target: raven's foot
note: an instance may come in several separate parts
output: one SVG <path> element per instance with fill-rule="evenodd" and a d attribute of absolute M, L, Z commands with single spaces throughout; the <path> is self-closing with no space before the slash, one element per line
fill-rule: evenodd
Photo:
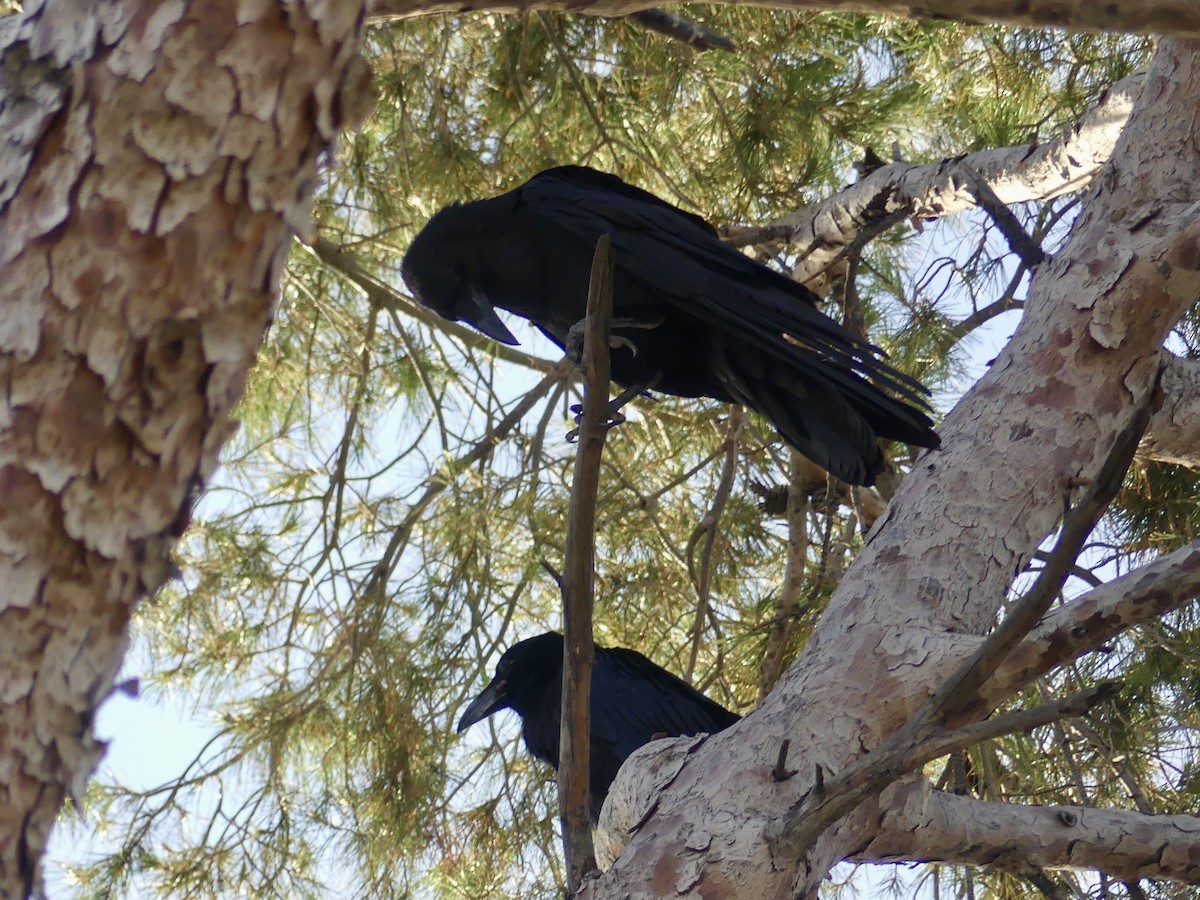
<path fill-rule="evenodd" d="M 633 356 L 637 356 L 637 347 L 629 338 L 611 333 L 617 329 L 640 329 L 649 330 L 659 327 L 665 322 L 665 318 L 660 317 L 652 321 L 641 320 L 630 318 L 615 318 L 611 320 L 609 343 L 610 349 L 626 347 L 630 350 Z M 577 366 L 582 367 L 584 340 L 588 320 L 584 318 L 572 325 L 568 331 L 566 342 L 565 352 Z"/>
<path fill-rule="evenodd" d="M 610 429 L 628 421 L 621 411 L 624 406 L 637 396 L 647 392 L 653 388 L 663 376 L 659 372 L 649 383 L 634 385 L 626 389 L 615 398 L 609 401 L 607 414 L 604 427 Z M 566 440 L 570 443 L 576 442 L 579 437 L 583 408 L 582 404 L 574 404 L 570 408 L 577 426 L 566 435 Z"/>

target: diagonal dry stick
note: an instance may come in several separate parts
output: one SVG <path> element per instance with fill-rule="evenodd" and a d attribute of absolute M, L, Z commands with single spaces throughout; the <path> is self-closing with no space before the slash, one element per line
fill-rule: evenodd
<path fill-rule="evenodd" d="M 610 378 L 609 339 L 612 302 L 613 264 L 610 235 L 605 234 L 598 241 L 591 270 L 583 358 L 585 374 L 583 402 L 568 521 L 562 590 L 564 603 L 564 651 L 559 770 L 560 809 L 569 888 L 574 894 L 586 874 L 595 869 L 588 800 L 590 687 L 594 653 L 592 631 L 595 552 L 595 526 L 600 464 L 609 421 L 608 401 Z"/>
<path fill-rule="evenodd" d="M 1046 255 L 1039 243 L 1026 231 L 1010 208 L 999 198 L 983 176 L 971 166 L 960 163 L 957 168 L 968 182 L 979 206 L 990 215 L 1008 241 L 1011 249 L 1022 261 L 1025 268 L 1031 271 L 1046 260 Z"/>

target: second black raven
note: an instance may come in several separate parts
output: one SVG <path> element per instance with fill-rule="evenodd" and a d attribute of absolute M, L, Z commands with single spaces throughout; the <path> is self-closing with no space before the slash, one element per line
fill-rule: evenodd
<path fill-rule="evenodd" d="M 879 348 L 857 337 L 817 310 L 818 297 L 802 285 L 724 244 L 705 221 L 611 175 L 583 167 L 568 166 L 546 170 L 512 191 L 493 198 L 452 205 L 435 214 L 413 241 L 402 263 L 403 277 L 419 301 L 447 319 L 465 321 L 500 342 L 518 343 L 494 311 L 497 306 L 527 318 L 560 347 L 566 347 L 570 329 L 584 317 L 591 260 L 599 236 L 611 234 L 615 259 L 612 377 L 625 387 L 650 387 L 674 395 L 743 403 L 767 417 L 791 445 L 847 483 L 870 485 L 884 466 L 878 436 L 934 449 L 940 442 L 925 411 L 927 391 L 920 383 L 887 365 Z"/>
<path fill-rule="evenodd" d="M 596 647 L 591 688 L 589 792 L 593 824 L 597 821 L 604 799 L 621 765 L 628 756 L 655 737 L 682 736 L 721 731 L 740 718 L 639 653 L 629 649 Z M 513 644 L 500 658 L 494 678 L 462 714 L 457 726 L 458 733 L 500 709 L 511 708 L 522 717 L 524 742 L 532 755 L 557 769 L 559 758 L 563 637 L 557 632 L 548 632 Z"/>

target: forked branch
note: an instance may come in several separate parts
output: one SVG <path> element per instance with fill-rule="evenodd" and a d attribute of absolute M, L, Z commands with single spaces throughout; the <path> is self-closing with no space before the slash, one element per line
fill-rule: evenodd
<path fill-rule="evenodd" d="M 1035 584 L 970 658 L 963 662 L 901 729 L 824 785 L 822 792 L 811 792 L 792 807 L 785 819 L 766 834 L 775 854 L 794 858 L 806 854 L 824 831 L 866 799 L 926 761 L 1003 734 L 1024 731 L 1069 716 L 1080 715 L 1112 694 L 1113 683 L 1101 684 L 1064 699 L 956 729 L 947 729 L 946 722 L 966 721 L 982 712 L 978 691 L 1042 617 L 1059 591 L 1088 535 L 1118 491 L 1149 420 L 1155 392 L 1150 392 L 1136 409 L 1129 425 L 1118 434 L 1113 446 L 1083 498 L 1067 513 L 1056 546 Z"/>

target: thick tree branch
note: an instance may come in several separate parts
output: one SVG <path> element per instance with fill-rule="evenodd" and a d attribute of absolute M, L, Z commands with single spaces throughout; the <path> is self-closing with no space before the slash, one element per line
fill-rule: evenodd
<path fill-rule="evenodd" d="M 969 709 L 978 709 L 978 691 L 1048 610 L 1064 584 L 1088 536 L 1119 490 L 1150 416 L 1151 393 L 1147 395 L 1134 413 L 1133 421 L 1119 433 L 1110 452 L 1080 502 L 1073 507 L 1066 517 L 1054 548 L 1034 583 L 977 650 L 934 694 L 922 710 L 913 717 L 913 726 L 919 730 L 924 724 L 952 719 Z"/>
<path fill-rule="evenodd" d="M 1018 4 L 992 0 L 738 0 L 746 5 L 782 9 L 821 10 L 892 15 L 962 22 L 968 24 L 995 24 L 1030 27 L 1048 26 L 1087 31 L 1108 31 L 1181 36 L 1200 36 L 1200 5 L 1192 0 L 1125 0 L 1101 4 L 1078 0 L 1030 0 Z M 376 0 L 370 4 L 370 23 L 441 13 L 492 12 L 522 13 L 539 10 L 556 10 L 615 17 L 662 5 L 655 0 L 536 0 Z"/>
<path fill-rule="evenodd" d="M 980 690 L 981 701 L 988 709 L 995 706 L 1035 679 L 1068 661 L 1093 650 L 1130 627 L 1154 620 L 1200 596 L 1200 546 L 1200 542 L 1184 547 L 1102 585 L 1051 611 L 1005 660 Z"/>
<path fill-rule="evenodd" d="M 1068 806 L 1037 806 L 985 801 L 935 790 L 923 779 L 909 779 L 889 791 L 881 830 L 851 857 L 866 861 L 934 861 L 991 867 L 1018 872 L 1049 868 L 1074 868 L 1094 870 L 1124 880 L 1151 877 L 1200 884 L 1200 817 L 1180 815 L 1149 815 L 1139 812 Z"/>
<path fill-rule="evenodd" d="M 1068 698 L 949 731 L 943 727 L 949 721 L 968 721 L 986 713 L 978 703 L 978 689 L 1045 613 L 1061 588 L 1083 544 L 1120 487 L 1150 416 L 1149 396 L 1136 410 L 1131 424 L 1122 430 L 1082 500 L 1067 514 L 1054 550 L 1032 587 L 974 653 L 957 668 L 900 730 L 853 764 L 820 792 L 815 791 L 792 807 L 779 825 L 767 830 L 779 856 L 798 857 L 807 853 L 823 831 L 869 796 L 925 762 L 1002 734 L 1031 730 L 1037 726 L 1086 711 L 1111 693 L 1111 685 L 1102 685 Z"/>
<path fill-rule="evenodd" d="M 568 517 L 563 584 L 564 653 L 559 778 L 560 802 L 569 887 L 575 891 L 587 873 L 596 868 L 592 839 L 589 801 L 590 717 L 589 703 L 594 652 L 592 625 L 595 572 L 595 526 L 601 461 L 608 429 L 610 372 L 609 344 L 613 283 L 613 256 L 611 238 L 606 233 L 597 243 L 591 270 L 583 351 L 585 375 L 579 438 Z"/>
<path fill-rule="evenodd" d="M 1141 90 L 1142 74 L 1117 81 L 1077 123 L 1055 139 L 1043 143 L 981 151 L 962 158 L 921 165 L 892 162 L 831 197 L 795 212 L 768 227 L 787 228 L 792 242 L 805 252 L 793 271 L 794 276 L 806 283 L 832 267 L 864 230 L 876 224 L 904 218 L 936 218 L 978 207 L 975 185 L 963 173 L 963 167 L 976 174 L 1001 204 L 1046 200 L 1083 189 L 1109 158 Z"/>

